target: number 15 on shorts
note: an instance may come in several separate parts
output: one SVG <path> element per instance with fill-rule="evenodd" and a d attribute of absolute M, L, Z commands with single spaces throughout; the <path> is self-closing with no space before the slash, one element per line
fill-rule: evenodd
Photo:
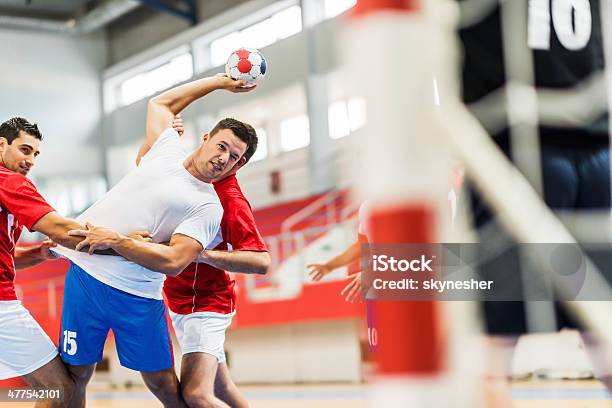
<path fill-rule="evenodd" d="M 64 329 L 63 336 L 63 352 L 67 353 L 69 355 L 75 355 L 77 351 L 77 343 L 76 341 L 77 333 L 73 331 L 65 330 Z"/>

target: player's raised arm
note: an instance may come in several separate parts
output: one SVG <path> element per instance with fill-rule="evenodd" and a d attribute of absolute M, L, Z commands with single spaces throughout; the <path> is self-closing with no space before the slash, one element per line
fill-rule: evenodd
<path fill-rule="evenodd" d="M 242 87 L 247 83 L 242 80 L 235 80 L 228 77 L 224 74 L 218 74 L 218 75 L 193 81 L 168 90 L 153 98 L 148 102 L 146 125 L 146 138 L 139 151 L 137 159 L 137 164 L 141 157 L 146 154 L 153 145 L 161 133 L 166 129 L 171 126 L 174 118 L 178 114 L 189 105 L 195 101 L 205 96 L 214 90 L 223 89 L 236 93 L 240 93 L 249 92 L 256 87 L 246 88 Z"/>
<path fill-rule="evenodd" d="M 184 125 L 182 116 L 179 112 L 174 118 L 171 126 L 181 137 L 184 133 Z M 136 160 L 136 165 L 139 165 L 143 156 L 149 151 L 152 146 L 145 140 L 141 146 L 137 155 Z"/>

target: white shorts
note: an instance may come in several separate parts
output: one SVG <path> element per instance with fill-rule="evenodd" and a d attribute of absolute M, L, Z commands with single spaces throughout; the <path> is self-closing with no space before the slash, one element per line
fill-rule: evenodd
<path fill-rule="evenodd" d="M 51 361 L 58 353 L 57 348 L 40 326 L 23 306 L 19 300 L 13 301 L 0 301 L 0 380 L 29 374 Z"/>
<path fill-rule="evenodd" d="M 225 336 L 225 332 L 230 325 L 235 312 L 228 314 L 223 314 L 212 312 L 197 312 L 186 315 L 170 312 L 171 319 L 183 354 L 198 352 L 210 354 L 216 357 L 219 363 L 225 362 L 226 358 L 224 348 Z"/>

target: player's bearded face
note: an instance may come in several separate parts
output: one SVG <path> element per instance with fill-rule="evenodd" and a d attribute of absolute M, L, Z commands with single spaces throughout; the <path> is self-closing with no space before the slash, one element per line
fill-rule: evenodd
<path fill-rule="evenodd" d="M 22 131 L 18 138 L 14 139 L 10 145 L 5 138 L 0 138 L 0 157 L 2 165 L 8 169 L 19 173 L 23 175 L 27 175 L 29 171 L 34 164 L 36 158 L 39 153 L 39 148 L 40 140 Z"/>

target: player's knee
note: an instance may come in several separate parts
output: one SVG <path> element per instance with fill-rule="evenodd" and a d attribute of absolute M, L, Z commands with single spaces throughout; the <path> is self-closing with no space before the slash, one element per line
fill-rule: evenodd
<path fill-rule="evenodd" d="M 164 403 L 164 406 L 175 406 L 175 404 L 179 404 L 180 396 L 179 386 L 173 371 L 172 372 L 152 373 L 142 373 L 144 381 L 149 390 L 159 399 Z"/>
<path fill-rule="evenodd" d="M 214 394 L 221 399 L 224 400 L 228 397 L 231 396 L 235 387 L 232 383 L 220 382 L 216 382 L 215 385 L 214 390 Z"/>
<path fill-rule="evenodd" d="M 171 394 L 175 393 L 176 389 L 171 384 L 166 381 L 156 380 L 158 381 L 147 381 L 146 383 L 149 389 L 156 394 L 162 393 L 165 394 Z"/>
<path fill-rule="evenodd" d="M 95 367 L 85 366 L 69 366 L 69 372 L 71 377 L 77 387 L 82 387 L 87 385 L 91 378 L 93 374 Z"/>
<path fill-rule="evenodd" d="M 188 387 L 182 390 L 182 395 L 185 402 L 190 408 L 213 408 L 216 406 L 215 401 L 215 397 L 213 393 L 207 392 L 197 387 Z"/>
<path fill-rule="evenodd" d="M 68 376 L 64 375 L 59 375 L 55 377 L 50 381 L 46 383 L 44 387 L 50 389 L 59 389 L 61 392 L 61 401 L 51 403 L 49 406 L 53 407 L 57 406 L 60 407 L 68 406 L 73 397 L 76 390 L 75 384 L 72 378 Z"/>
<path fill-rule="evenodd" d="M 61 390 L 63 403 L 59 405 L 66 404 L 71 400 L 75 392 L 75 383 L 74 379 L 70 376 L 63 373 L 60 375 L 55 375 L 46 379 L 45 381 L 40 384 L 36 384 L 36 386 L 51 389 L 57 389 Z"/>

